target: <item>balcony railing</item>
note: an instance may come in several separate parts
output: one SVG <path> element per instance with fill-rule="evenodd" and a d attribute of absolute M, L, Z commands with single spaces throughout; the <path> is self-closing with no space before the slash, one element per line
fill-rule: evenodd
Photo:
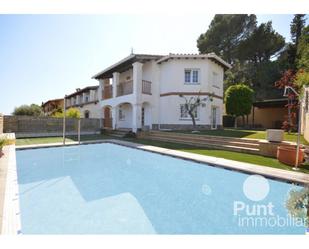
<path fill-rule="evenodd" d="M 133 82 L 132 80 L 130 81 L 122 82 L 121 81 L 117 87 L 117 96 L 121 96 L 131 94 L 133 93 Z"/>
<path fill-rule="evenodd" d="M 109 86 L 104 86 L 102 93 L 102 99 L 107 99 L 112 98 L 113 93 L 112 92 L 112 85 L 107 85 Z"/>
<path fill-rule="evenodd" d="M 142 80 L 142 92 L 143 94 L 147 94 L 151 95 L 151 83 L 150 81 Z"/>

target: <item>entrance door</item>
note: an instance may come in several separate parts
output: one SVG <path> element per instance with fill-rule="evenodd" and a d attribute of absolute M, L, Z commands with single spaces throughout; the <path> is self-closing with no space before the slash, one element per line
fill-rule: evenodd
<path fill-rule="evenodd" d="M 212 106 L 211 111 L 211 129 L 217 129 L 217 108 L 216 106 Z"/>
<path fill-rule="evenodd" d="M 111 112 L 109 107 L 105 107 L 104 110 L 104 127 L 108 128 L 112 128 L 112 121 Z"/>

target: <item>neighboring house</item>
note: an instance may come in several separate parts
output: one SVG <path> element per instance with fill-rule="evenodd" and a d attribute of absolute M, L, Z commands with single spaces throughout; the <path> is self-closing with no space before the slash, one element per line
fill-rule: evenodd
<path fill-rule="evenodd" d="M 60 99 L 55 99 L 49 100 L 41 105 L 43 110 L 44 114 L 48 116 L 52 114 L 58 110 L 63 108 L 64 99 L 62 98 Z"/>
<path fill-rule="evenodd" d="M 208 54 L 170 54 L 166 56 L 141 54 L 132 54 L 129 56 L 93 76 L 93 78 L 99 80 L 99 93 L 100 105 L 104 121 L 104 127 L 112 127 L 113 129 L 126 128 L 132 129 L 135 132 L 139 129 L 143 128 L 148 129 L 192 129 L 192 122 L 184 107 L 184 100 L 178 96 L 181 94 L 187 97 L 201 95 L 204 97 L 214 94 L 213 101 L 202 105 L 197 109 L 196 116 L 196 124 L 199 129 L 216 129 L 222 126 L 223 102 L 223 82 L 224 70 L 230 68 L 231 66 L 213 53 Z"/>
<path fill-rule="evenodd" d="M 279 129 L 283 126 L 283 122 L 287 119 L 288 113 L 288 109 L 286 106 L 288 102 L 287 98 L 279 98 L 277 99 L 267 99 L 262 101 L 258 101 L 254 102 L 252 108 L 251 112 L 248 116 L 248 125 L 252 127 L 269 129 L 272 128 Z M 238 117 L 237 122 L 238 126 L 243 126 L 243 121 L 242 117 Z"/>
<path fill-rule="evenodd" d="M 309 142 L 309 86 L 305 88 L 302 100 L 301 107 L 301 132 L 304 136 L 307 141 Z"/>
<path fill-rule="evenodd" d="M 98 92 L 99 86 L 89 86 L 82 89 L 78 88 L 75 92 L 71 94 L 66 96 L 66 109 L 73 107 L 78 108 L 81 114 L 81 118 L 101 118 L 102 115 L 100 113 L 101 109 L 99 104 L 97 103 L 99 102 L 98 97 Z"/>

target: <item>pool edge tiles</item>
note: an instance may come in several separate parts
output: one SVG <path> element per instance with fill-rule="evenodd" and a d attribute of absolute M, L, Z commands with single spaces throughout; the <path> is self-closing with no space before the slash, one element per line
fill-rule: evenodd
<path fill-rule="evenodd" d="M 271 179 L 292 183 L 304 185 L 309 185 L 309 174 L 304 173 L 285 170 L 259 165 L 232 160 L 186 152 L 169 149 L 161 147 L 140 144 L 133 142 L 114 139 L 108 139 L 104 140 L 100 140 L 90 141 L 81 142 L 80 145 L 94 144 L 101 143 L 111 143 L 115 144 L 129 147 L 159 154 L 178 158 L 204 164 L 211 166 L 223 168 L 229 170 L 233 170 L 249 174 L 259 174 Z M 46 144 L 42 144 L 22 146 L 17 146 L 16 150 L 34 149 L 56 147 L 68 146 L 72 146 L 79 145 L 77 141 L 66 145 L 61 144 L 63 143 Z"/>
<path fill-rule="evenodd" d="M 21 220 L 20 215 L 19 194 L 19 190 L 17 176 L 17 171 L 16 156 L 15 145 L 8 145 L 8 154 L 6 155 L 8 158 L 7 172 L 5 186 L 5 190 L 4 201 L 2 223 L 1 235 L 17 235 L 21 233 Z"/>

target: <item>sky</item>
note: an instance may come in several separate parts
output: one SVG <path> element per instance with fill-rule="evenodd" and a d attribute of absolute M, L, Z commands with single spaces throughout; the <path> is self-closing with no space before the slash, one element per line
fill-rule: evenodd
<path fill-rule="evenodd" d="M 98 84 L 96 80 L 90 79 L 93 75 L 130 54 L 132 47 L 134 53 L 160 54 L 177 53 L 197 53 L 196 41 L 199 35 L 206 31 L 214 15 L 191 15 L 187 16 L 177 15 L 112 15 L 0 15 L 0 113 L 10 114 L 16 106 L 23 104 L 41 103 L 54 98 L 60 98 L 75 91 L 75 89 Z M 290 40 L 289 28 L 293 15 L 257 15 L 258 23 L 272 21 L 274 29 L 286 38 L 286 42 Z"/>

